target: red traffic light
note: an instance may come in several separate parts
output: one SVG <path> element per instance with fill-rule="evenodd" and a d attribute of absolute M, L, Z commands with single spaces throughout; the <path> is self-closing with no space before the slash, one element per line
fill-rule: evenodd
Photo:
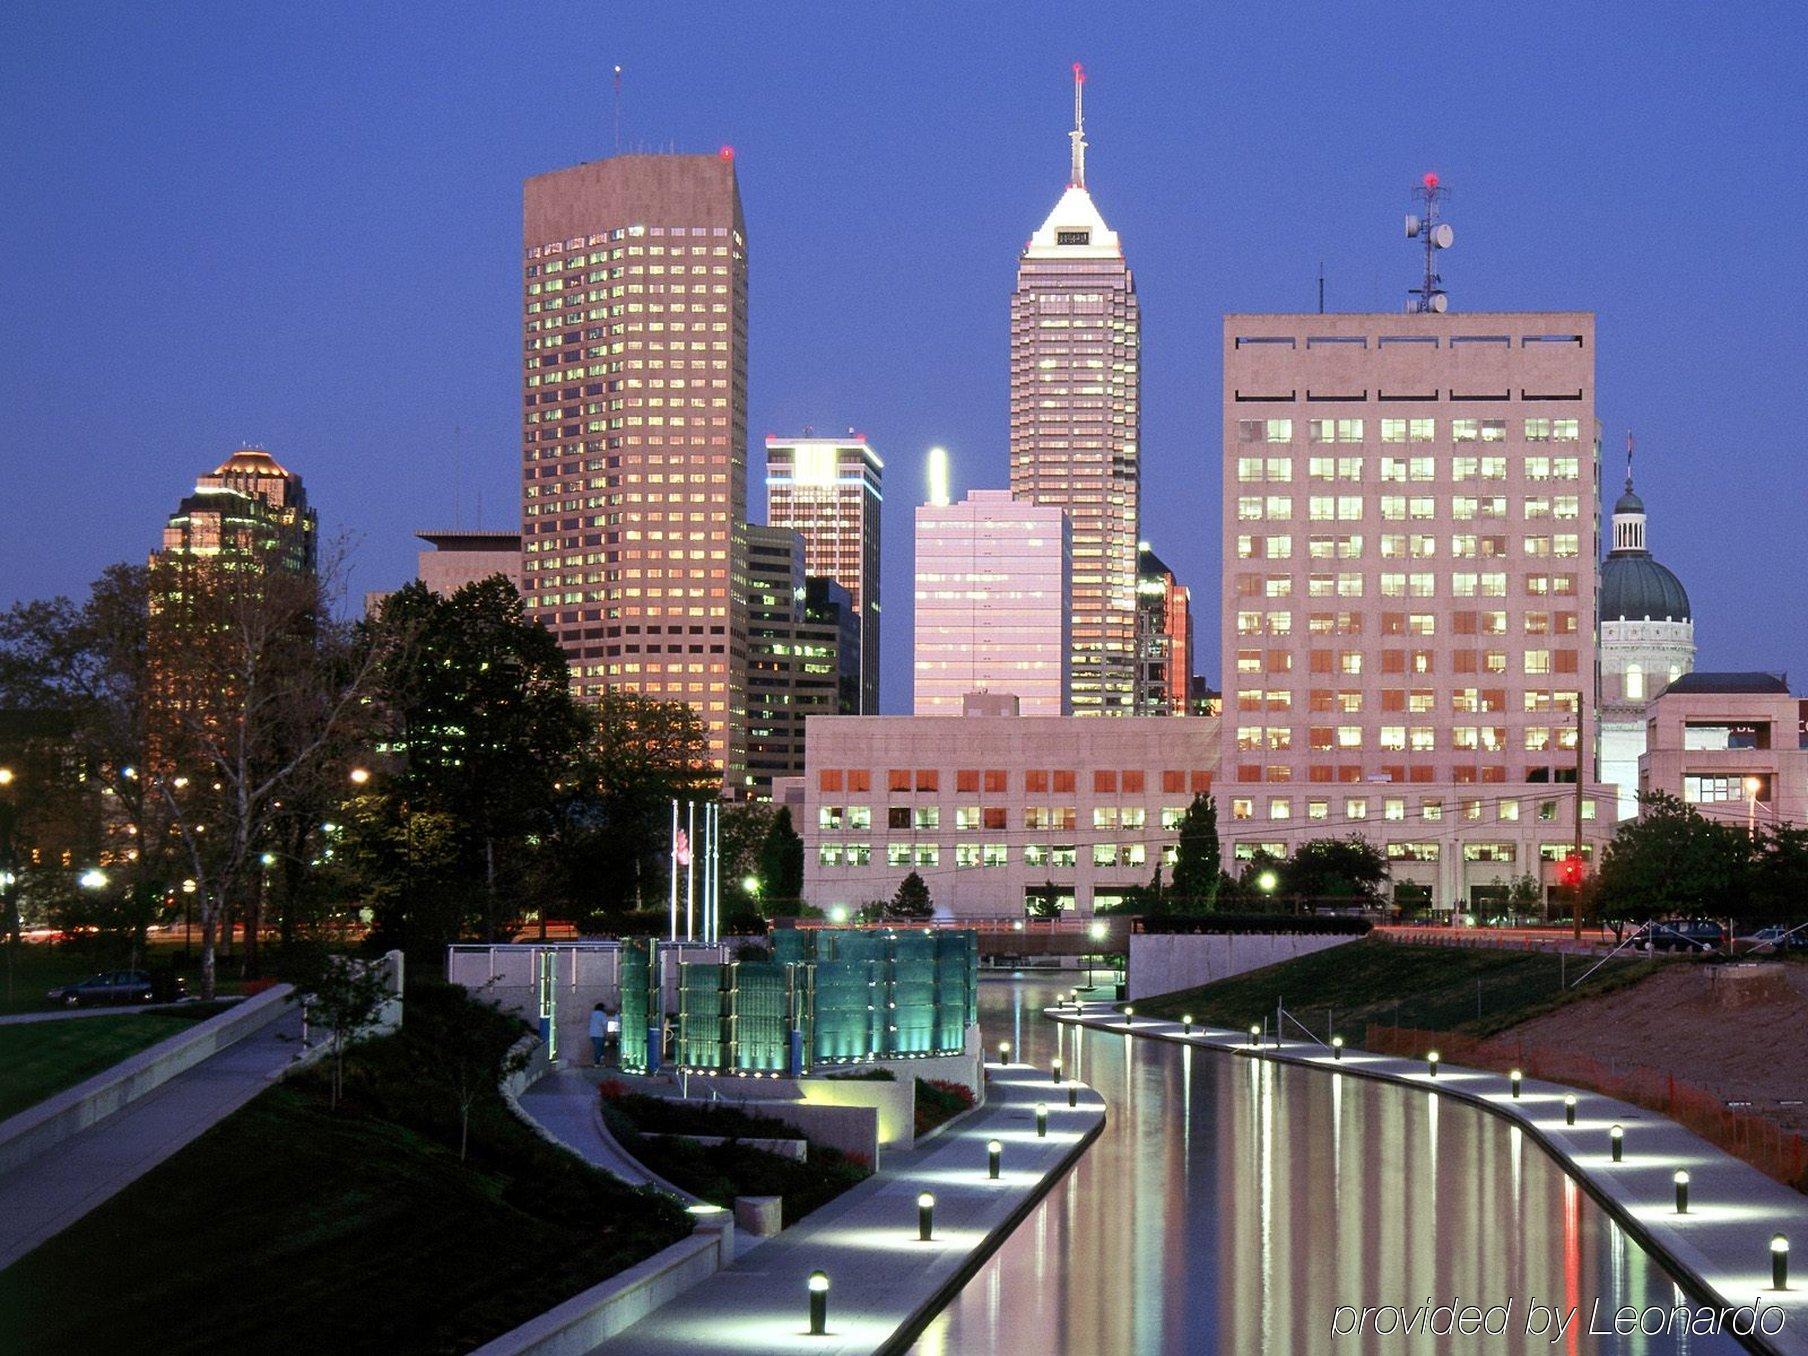
<path fill-rule="evenodd" d="M 1559 884 L 1568 887 L 1580 886 L 1584 878 L 1584 859 L 1578 855 L 1570 855 L 1560 860 L 1557 865 L 1557 879 Z"/>

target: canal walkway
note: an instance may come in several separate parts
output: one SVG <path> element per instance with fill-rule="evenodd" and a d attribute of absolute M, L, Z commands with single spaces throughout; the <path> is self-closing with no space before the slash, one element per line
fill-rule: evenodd
<path fill-rule="evenodd" d="M 1070 1166 L 1105 1124 L 1105 1102 L 1089 1088 L 1076 1086 L 1077 1107 L 1068 1107 L 1068 1084 L 1056 1084 L 1049 1072 L 1018 1064 L 987 1064 L 987 1099 L 981 1107 L 910 1151 L 887 1155 L 884 1169 L 598 1348 L 611 1356 L 661 1356 L 665 1353 L 820 1353 L 837 1356 L 901 1350 Z M 819 1269 L 829 1276 L 826 1336 L 808 1335 L 808 1277 Z M 933 1238 L 925 1243 L 918 1236 L 918 1196 L 925 1191 L 935 1196 Z M 988 1176 L 987 1143 L 995 1138 L 1002 1147 L 1000 1177 Z M 1048 1106 L 1047 1137 L 1036 1134 L 1036 1103 Z"/>
<path fill-rule="evenodd" d="M 1263 1039 L 1255 1045 L 1249 1033 L 1195 1025 L 1189 1034 L 1179 1022 L 1143 1017 L 1130 1020 L 1104 1003 L 1052 1008 L 1046 1014 L 1065 1024 L 1414 1086 L 1476 1105 L 1520 1127 L 1613 1215 L 1650 1252 L 1700 1292 L 1700 1298 L 1726 1307 L 1759 1305 L 1784 1311 L 1780 1334 L 1756 1339 L 1762 1350 L 1808 1356 L 1808 1199 L 1654 1112 L 1596 1093 L 1527 1078 L 1516 1099 L 1507 1075 L 1440 1064 L 1434 1078 L 1426 1061 L 1344 1049 L 1340 1056 L 1317 1041 Z M 1772 1238 L 1781 1233 L 1796 1249 L 1785 1292 L 1772 1289 Z M 1675 1173 L 1689 1173 L 1687 1213 L 1677 1213 Z M 1622 1126 L 1622 1157 L 1614 1161 L 1610 1131 Z M 1574 1124 L 1568 1122 L 1565 1096 L 1575 1097 Z"/>

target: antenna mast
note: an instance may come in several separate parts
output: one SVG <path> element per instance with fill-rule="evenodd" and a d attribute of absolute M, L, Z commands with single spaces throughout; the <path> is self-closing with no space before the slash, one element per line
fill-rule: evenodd
<path fill-rule="evenodd" d="M 1412 191 L 1413 198 L 1422 205 L 1423 216 L 1409 213 L 1405 219 L 1405 233 L 1408 238 L 1422 238 L 1424 250 L 1424 275 L 1421 287 L 1410 289 L 1406 310 L 1410 313 L 1442 313 L 1448 308 L 1448 299 L 1443 287 L 1436 260 L 1437 251 L 1451 247 L 1454 239 L 1453 227 L 1441 220 L 1441 207 L 1451 191 L 1441 186 L 1436 172 L 1428 172 Z"/>
<path fill-rule="evenodd" d="M 1074 127 L 1070 134 L 1071 153 L 1070 186 L 1084 187 L 1084 164 L 1086 144 L 1083 128 L 1083 88 L 1085 77 L 1083 65 L 1076 61 L 1072 67 L 1074 86 Z"/>
<path fill-rule="evenodd" d="M 618 64 L 613 67 L 613 118 L 614 154 L 621 155 L 621 110 L 622 66 Z"/>

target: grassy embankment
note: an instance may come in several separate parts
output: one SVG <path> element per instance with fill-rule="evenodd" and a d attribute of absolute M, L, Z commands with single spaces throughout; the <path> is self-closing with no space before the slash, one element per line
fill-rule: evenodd
<path fill-rule="evenodd" d="M 200 993 L 198 945 L 185 952 L 180 941 L 158 940 L 147 945 L 136 968 L 129 964 L 129 950 L 122 942 L 108 946 L 81 944 L 28 942 L 11 949 L 0 945 L 0 1015 L 59 1009 L 46 998 L 46 990 L 84 979 L 97 973 L 131 968 L 148 969 L 173 969 L 187 980 L 189 994 Z M 221 959 L 216 992 L 222 995 L 238 994 L 243 989 L 236 963 Z"/>
<path fill-rule="evenodd" d="M 1482 1037 L 1570 1002 L 1606 993 L 1637 982 L 1656 970 L 1657 962 L 1627 958 L 1610 961 L 1579 987 L 1566 989 L 1593 963 L 1590 958 L 1520 951 L 1405 944 L 1369 937 L 1196 988 L 1135 1002 L 1138 1014 L 1176 1018 L 1189 1014 L 1200 1023 L 1242 1030 L 1265 1019 L 1272 1025 L 1278 1001 L 1319 1038 L 1329 1039 L 1328 1022 L 1355 1043 L 1369 1023 L 1458 1031 Z"/>
<path fill-rule="evenodd" d="M 669 1199 L 624 1187 L 532 1134 L 488 1087 L 472 1114 L 469 1159 L 459 1161 L 457 1100 L 435 1071 L 434 1053 L 453 1031 L 476 1029 L 499 1060 L 522 1027 L 441 984 L 410 986 L 404 1032 L 359 1046 L 348 1061 L 346 1100 L 331 1110 L 324 1071 L 310 1071 L 273 1088 L 0 1276 L 0 1350 L 42 1353 L 109 1351 L 465 1351 L 684 1236 L 690 1222 Z"/>
<path fill-rule="evenodd" d="M 167 1009 L 159 1013 L 133 1013 L 0 1025 L 0 1121 L 66 1088 L 71 1087 L 162 1040 L 190 1028 L 191 1018 Z"/>

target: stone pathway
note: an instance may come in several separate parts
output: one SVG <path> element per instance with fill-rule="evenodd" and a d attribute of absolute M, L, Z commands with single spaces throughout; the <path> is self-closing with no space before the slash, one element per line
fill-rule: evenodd
<path fill-rule="evenodd" d="M 1761 1341 L 1764 1350 L 1808 1356 L 1808 1199 L 1654 1112 L 1599 1094 L 1527 1078 L 1516 1100 L 1507 1075 L 1440 1064 L 1434 1079 L 1425 1061 L 1345 1049 L 1340 1060 L 1317 1041 L 1267 1041 L 1255 1048 L 1248 1033 L 1196 1026 L 1188 1036 L 1178 1022 L 1138 1016 L 1129 1024 L 1122 1013 L 1102 1003 L 1048 1011 L 1059 1022 L 1146 1037 L 1410 1085 L 1477 1104 L 1516 1123 L 1594 1195 L 1639 1242 L 1714 1303 L 1730 1306 L 1759 1304 L 1783 1310 L 1782 1333 Z M 1771 1289 L 1771 1239 L 1780 1232 L 1793 1244 L 1788 1291 Z M 1680 1169 L 1690 1173 L 1688 1214 L 1676 1213 L 1674 1173 Z M 1623 1127 L 1622 1161 L 1612 1161 L 1610 1130 L 1615 1123 Z M 1565 1095 L 1576 1097 L 1575 1125 L 1566 1124 Z"/>
<path fill-rule="evenodd" d="M 517 1098 L 523 1112 L 552 1138 L 579 1157 L 632 1186 L 653 1186 L 694 1204 L 698 1199 L 648 1170 L 625 1151 L 608 1130 L 601 1114 L 597 1075 L 582 1068 L 557 1068 L 548 1072 Z"/>
<path fill-rule="evenodd" d="M 272 1021 L 15 1170 L 0 1176 L 0 1270 L 7 1266 L 108 1199 L 265 1089 L 291 1064 L 300 1046 L 300 1011 L 288 1003 Z"/>
<path fill-rule="evenodd" d="M 987 1103 L 914 1150 L 887 1155 L 885 1169 L 598 1348 L 611 1356 L 656 1356 L 663 1353 L 821 1353 L 842 1356 L 879 1351 L 925 1323 L 1047 1191 L 1104 1125 L 1105 1102 L 1087 1087 L 1078 1089 L 1078 1107 L 1069 1109 L 1065 1085 L 1055 1085 L 1049 1073 L 1021 1065 L 987 1064 Z M 826 1336 L 809 1336 L 807 1278 L 818 1268 L 830 1277 Z M 935 1196 L 934 1235 L 929 1243 L 918 1240 L 917 1197 L 926 1190 Z M 1002 1145 L 1001 1177 L 988 1179 L 986 1144 L 995 1137 Z M 1047 1137 L 1036 1134 L 1034 1110 L 1039 1100 L 1049 1104 Z"/>

